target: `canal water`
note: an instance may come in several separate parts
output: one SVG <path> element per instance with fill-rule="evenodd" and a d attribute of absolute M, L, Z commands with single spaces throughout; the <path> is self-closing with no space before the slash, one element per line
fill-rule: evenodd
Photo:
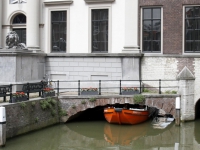
<path fill-rule="evenodd" d="M 141 124 L 135 125 L 120 125 L 110 124 L 105 121 L 90 121 L 72 122 L 65 124 L 61 124 L 57 125 L 27 134 L 10 139 L 8 139 L 4 148 L 0 148 L 0 150 L 200 150 L 200 120 L 195 120 L 197 121 L 182 123 L 180 127 L 178 127 L 173 123 L 165 129 L 153 129 L 150 121 Z"/>

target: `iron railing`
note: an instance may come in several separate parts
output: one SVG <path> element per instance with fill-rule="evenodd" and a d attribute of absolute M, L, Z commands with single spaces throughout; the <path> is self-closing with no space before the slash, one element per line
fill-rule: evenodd
<path fill-rule="evenodd" d="M 164 80 L 158 79 L 160 80 L 84 80 L 64 81 L 59 81 L 61 80 L 53 81 L 53 80 L 45 82 L 27 83 L 20 84 L 0 85 L 1 88 L 0 93 L 0 97 L 4 97 L 3 101 L 5 102 L 6 101 L 5 96 L 10 96 L 10 100 L 11 99 L 14 92 L 19 91 L 23 91 L 23 87 L 27 87 L 27 91 L 24 93 L 27 93 L 29 100 L 29 93 L 33 93 L 35 89 L 34 88 L 35 86 L 31 87 L 31 85 L 40 84 L 42 88 L 40 88 L 42 93 L 43 92 L 43 88 L 51 86 L 57 94 L 58 97 L 60 93 L 73 92 L 73 95 L 81 95 L 81 89 L 84 88 L 90 88 L 90 87 L 99 89 L 98 90 L 98 94 L 101 95 L 104 93 L 114 93 L 120 95 L 122 94 L 122 88 L 125 87 L 133 87 L 138 89 L 139 93 L 144 92 L 145 89 L 150 89 L 155 91 L 159 94 L 162 94 L 162 91 L 164 91 L 164 89 L 175 89 L 175 91 L 178 91 L 178 80 Z M 20 88 L 16 88 L 16 87 L 21 85 L 21 90 L 17 90 Z M 38 88 L 36 85 L 36 89 Z M 34 92 L 38 92 L 37 90 Z M 15 91 L 14 89 L 15 86 Z M 111 90 L 110 92 L 108 91 Z"/>

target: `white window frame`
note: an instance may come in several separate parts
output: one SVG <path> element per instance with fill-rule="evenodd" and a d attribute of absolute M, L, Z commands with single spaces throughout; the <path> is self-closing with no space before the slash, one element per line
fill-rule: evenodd
<path fill-rule="evenodd" d="M 92 10 L 97 9 L 108 9 L 108 52 L 106 53 L 111 53 L 111 38 L 112 40 L 111 35 L 112 35 L 111 32 L 112 29 L 111 28 L 112 13 L 111 4 L 103 5 L 105 4 L 101 4 L 99 5 L 93 5 L 89 6 L 89 15 L 88 19 L 89 17 L 88 22 L 89 20 L 88 24 L 88 28 L 89 26 L 88 31 L 89 32 L 88 35 L 89 38 L 88 43 L 88 53 L 92 53 Z"/>
<path fill-rule="evenodd" d="M 182 41 L 182 54 L 185 55 L 200 55 L 200 51 L 199 53 L 194 52 L 196 53 L 190 52 L 192 53 L 186 53 L 185 50 L 185 8 L 188 7 L 200 6 L 200 5 L 184 5 L 183 8 L 183 25 L 182 34 L 183 32 Z"/>
<path fill-rule="evenodd" d="M 141 11 L 140 19 L 141 17 L 140 22 L 140 47 L 142 51 L 143 49 L 143 9 L 146 8 L 161 8 L 161 48 L 160 52 L 150 52 L 152 53 L 145 52 L 145 54 L 155 54 L 153 55 L 159 54 L 163 54 L 163 7 L 161 6 L 150 6 L 146 7 L 141 7 L 140 13 Z"/>
<path fill-rule="evenodd" d="M 62 53 L 70 53 L 70 48 L 69 50 L 70 46 L 70 29 L 69 24 L 70 26 L 69 21 L 70 13 L 69 6 L 64 6 L 64 8 L 52 8 L 52 7 L 48 9 L 48 28 L 46 36 L 47 34 L 47 46 L 46 44 L 47 49 L 47 53 L 54 53 L 56 52 L 52 52 L 52 42 L 51 44 L 52 40 L 50 39 L 52 39 L 51 20 L 51 12 L 56 11 L 66 11 L 67 15 L 66 15 L 67 17 L 66 22 L 67 20 L 66 26 L 67 24 L 66 39 L 67 46 L 66 47 L 66 51 Z"/>

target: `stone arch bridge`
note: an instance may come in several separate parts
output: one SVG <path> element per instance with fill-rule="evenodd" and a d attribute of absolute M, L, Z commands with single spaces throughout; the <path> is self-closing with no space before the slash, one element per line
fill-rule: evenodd
<path fill-rule="evenodd" d="M 62 117 L 62 121 L 65 122 L 66 122 L 72 119 L 78 114 L 87 110 L 88 109 L 94 108 L 100 106 L 105 106 L 108 104 L 115 104 L 117 103 L 122 104 L 127 103 L 134 104 L 133 101 L 133 96 L 118 95 L 116 96 L 59 96 L 59 99 L 61 106 L 62 109 L 66 110 L 68 115 L 64 117 Z M 155 107 L 165 113 L 170 114 L 175 118 L 175 112 L 176 114 L 175 105 L 176 97 L 180 96 L 178 95 L 164 95 L 158 94 L 160 95 L 145 95 L 145 100 L 147 101 L 144 103 L 150 107 Z M 91 100 L 95 98 L 95 102 Z"/>

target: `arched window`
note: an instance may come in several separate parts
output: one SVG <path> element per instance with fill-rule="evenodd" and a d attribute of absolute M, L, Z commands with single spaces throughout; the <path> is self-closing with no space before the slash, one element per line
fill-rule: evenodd
<path fill-rule="evenodd" d="M 20 14 L 14 17 L 16 18 L 13 19 L 13 23 L 11 24 L 26 24 L 26 16 L 22 14 Z"/>
<path fill-rule="evenodd" d="M 18 34 L 19 38 L 19 43 L 25 43 L 26 45 L 26 16 L 23 14 L 19 14 L 15 16 L 12 22 L 12 26 L 13 30 L 14 31 Z M 19 27 L 18 25 L 20 25 L 20 29 Z"/>

